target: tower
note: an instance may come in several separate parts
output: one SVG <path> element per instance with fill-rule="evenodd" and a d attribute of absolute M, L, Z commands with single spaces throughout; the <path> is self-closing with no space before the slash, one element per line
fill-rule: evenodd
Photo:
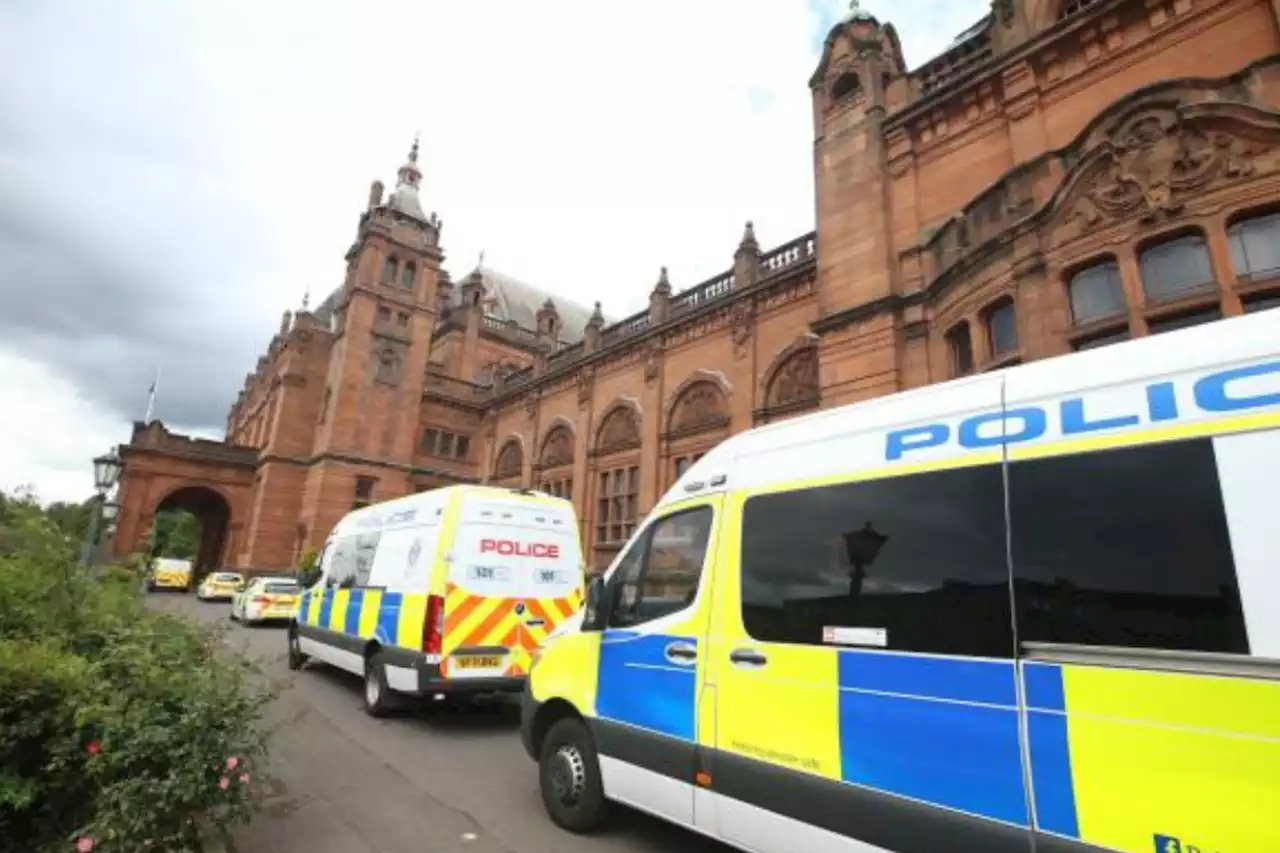
<path fill-rule="evenodd" d="M 883 24 L 853 1 L 848 12 L 828 33 L 819 65 L 810 81 L 813 109 L 816 219 L 818 248 L 818 299 L 820 318 L 814 327 L 822 336 L 820 360 L 824 400 L 835 404 L 894 389 L 881 387 L 885 382 L 893 386 L 892 353 L 869 350 L 866 341 L 883 339 L 886 346 L 892 347 L 893 318 L 874 310 L 895 293 L 896 265 L 893 244 L 892 200 L 884 130 L 887 91 L 906 72 L 897 35 L 891 25 Z"/>

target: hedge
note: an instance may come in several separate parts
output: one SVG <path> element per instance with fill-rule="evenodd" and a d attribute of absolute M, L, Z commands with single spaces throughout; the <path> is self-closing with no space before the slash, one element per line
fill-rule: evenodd
<path fill-rule="evenodd" d="M 10 511 L 3 532 L 12 547 L 0 559 L 0 835 L 7 849 L 45 853 L 52 851 L 94 851 L 120 853 L 199 850 L 203 840 L 251 817 L 261 784 L 267 732 L 263 717 L 273 692 L 260 671 L 245 658 L 220 651 L 219 631 L 145 609 L 136 570 L 118 566 L 94 576 L 78 567 L 68 542 L 35 507 Z"/>

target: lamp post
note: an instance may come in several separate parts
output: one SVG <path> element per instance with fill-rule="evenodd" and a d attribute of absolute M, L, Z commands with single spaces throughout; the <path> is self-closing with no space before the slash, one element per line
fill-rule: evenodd
<path fill-rule="evenodd" d="M 93 460 L 94 468 L 95 496 L 89 525 L 82 543 L 79 563 L 86 567 L 89 563 L 94 541 L 104 512 L 105 497 L 108 491 L 116 485 L 121 469 L 121 464 L 117 454 L 113 451 Z"/>

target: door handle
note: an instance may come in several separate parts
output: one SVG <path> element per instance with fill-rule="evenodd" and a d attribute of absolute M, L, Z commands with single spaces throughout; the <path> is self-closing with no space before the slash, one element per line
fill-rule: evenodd
<path fill-rule="evenodd" d="M 767 663 L 767 659 L 765 655 L 752 649 L 735 649 L 729 655 L 731 663 L 741 666 L 755 668 L 764 667 Z"/>
<path fill-rule="evenodd" d="M 669 644 L 664 651 L 666 658 L 674 663 L 685 663 L 695 661 L 697 657 L 697 651 L 696 646 L 686 643 L 677 642 Z"/>

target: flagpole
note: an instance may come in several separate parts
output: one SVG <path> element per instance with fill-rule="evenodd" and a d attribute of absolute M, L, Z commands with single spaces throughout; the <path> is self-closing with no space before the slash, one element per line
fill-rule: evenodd
<path fill-rule="evenodd" d="M 149 391 L 148 401 L 144 418 L 144 425 L 150 424 L 152 419 L 155 399 L 159 384 L 161 372 L 161 368 L 157 366 L 157 372 Z"/>

